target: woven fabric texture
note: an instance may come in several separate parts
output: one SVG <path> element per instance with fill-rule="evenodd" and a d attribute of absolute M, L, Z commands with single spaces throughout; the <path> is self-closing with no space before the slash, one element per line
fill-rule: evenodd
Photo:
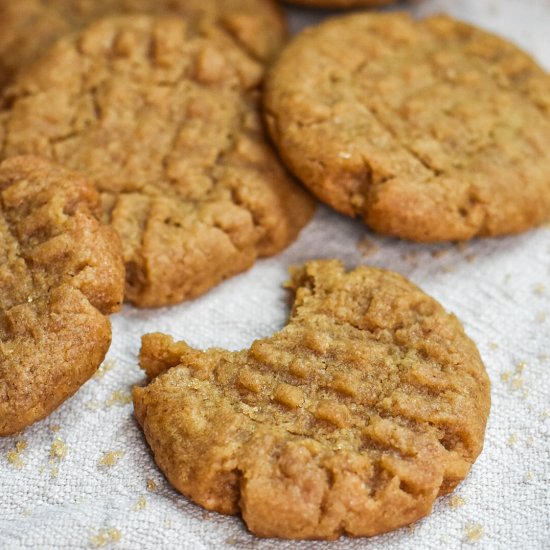
<path fill-rule="evenodd" d="M 274 550 L 293 549 L 384 550 L 481 548 L 486 549 L 550 549 L 550 227 L 544 227 L 517 237 L 475 241 L 464 246 L 449 245 L 425 246 L 380 237 L 369 233 L 363 225 L 320 207 L 313 222 L 304 230 L 298 241 L 280 256 L 259 262 L 249 272 L 225 282 L 200 299 L 168 309 L 141 311 L 128 307 L 113 319 L 113 344 L 101 372 L 55 413 L 18 436 L 0 439 L 0 550 L 40 548 L 193 549 L 241 549 Z M 247 532 L 241 520 L 204 511 L 173 490 L 156 467 L 134 416 L 129 391 L 145 379 L 137 365 L 141 334 L 160 330 L 201 349 L 214 346 L 238 350 L 284 326 L 290 298 L 282 286 L 289 266 L 315 258 L 341 258 L 348 267 L 369 264 L 396 270 L 413 280 L 462 320 L 468 333 L 478 345 L 492 382 L 492 408 L 483 452 L 468 477 L 453 494 L 438 500 L 431 515 L 411 527 L 369 540 L 345 538 L 335 543 L 295 542 L 257 539 Z M 417 0 L 405 5 L 418 16 L 445 11 L 505 36 L 532 53 L 546 68 L 550 67 L 550 3 L 546 0 Z M 291 9 L 293 30 L 322 19 L 326 15 Z"/>

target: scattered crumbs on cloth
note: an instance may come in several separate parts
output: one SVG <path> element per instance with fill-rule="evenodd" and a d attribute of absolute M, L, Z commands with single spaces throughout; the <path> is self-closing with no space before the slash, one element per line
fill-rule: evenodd
<path fill-rule="evenodd" d="M 101 529 L 97 534 L 90 536 L 90 543 L 93 548 L 102 548 L 110 546 L 117 543 L 121 541 L 122 537 L 121 533 L 118 529 L 114 528 L 110 528 L 106 529 Z"/>
<path fill-rule="evenodd" d="M 465 534 L 468 542 L 475 542 L 480 541 L 484 534 L 484 528 L 482 524 L 478 523 L 468 522 L 465 528 Z"/>
<path fill-rule="evenodd" d="M 103 362 L 98 369 L 94 375 L 95 380 L 96 379 L 100 379 L 102 378 L 116 366 L 116 361 L 111 359 Z"/>
<path fill-rule="evenodd" d="M 98 464 L 101 467 L 113 467 L 118 463 L 120 459 L 124 457 L 124 452 L 118 451 L 108 451 L 103 453 L 102 457 L 99 459 Z"/>
<path fill-rule="evenodd" d="M 107 407 L 118 406 L 124 406 L 132 403 L 132 397 L 129 391 L 121 390 L 115 390 L 108 398 L 105 404 Z"/>
<path fill-rule="evenodd" d="M 450 500 L 450 502 L 451 508 L 455 509 L 460 507 L 464 505 L 466 501 L 465 500 L 465 499 L 458 495 L 453 495 Z"/>
<path fill-rule="evenodd" d="M 50 462 L 63 459 L 67 456 L 68 449 L 64 441 L 57 437 L 52 443 L 50 451 Z"/>
<path fill-rule="evenodd" d="M 28 445 L 26 440 L 21 439 L 15 442 L 15 447 L 7 452 L 7 459 L 10 464 L 15 468 L 22 469 L 25 464 L 22 457 L 22 453 L 27 449 Z"/>

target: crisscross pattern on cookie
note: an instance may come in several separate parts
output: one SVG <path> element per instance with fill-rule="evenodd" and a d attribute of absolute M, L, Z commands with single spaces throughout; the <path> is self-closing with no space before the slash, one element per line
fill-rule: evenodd
<path fill-rule="evenodd" d="M 229 513 L 241 511 L 250 529 L 260 535 L 296 538 L 333 538 L 344 532 L 356 535 L 372 535 L 407 524 L 428 513 L 436 496 L 451 491 L 466 474 L 481 450 L 489 405 L 489 382 L 475 345 L 465 334 L 459 322 L 432 299 L 397 274 L 364 267 L 346 274 L 339 262 L 313 262 L 293 273 L 292 286 L 296 291 L 295 309 L 287 326 L 272 337 L 255 342 L 248 351 L 234 352 L 220 350 L 196 351 L 163 335 L 148 335 L 143 341 L 141 364 L 154 379 L 147 388 L 134 390 L 136 412 L 160 467 L 177 488 L 207 508 Z"/>
<path fill-rule="evenodd" d="M 0 167 L 0 435 L 12 433 L 45 416 L 71 395 L 95 372 L 109 347 L 111 335 L 110 324 L 105 315 L 118 310 L 122 301 L 124 278 L 120 241 L 112 230 L 101 226 L 94 213 L 99 211 L 99 195 L 92 185 L 81 177 L 48 161 L 32 157 L 19 157 L 3 162 Z"/>
<path fill-rule="evenodd" d="M 0 2 L 0 86 L 7 84 L 16 72 L 40 55 L 55 40 L 102 17 L 119 14 L 169 14 L 182 16 L 192 21 L 206 16 L 220 25 L 256 58 L 263 61 L 269 60 L 280 48 L 286 33 L 284 16 L 273 0 L 65 0 L 17 0 L 17 2 L 6 1 Z"/>
<path fill-rule="evenodd" d="M 194 26 L 181 19 L 131 16 L 101 20 L 79 34 L 63 39 L 41 60 L 31 67 L 4 95 L 5 112 L 0 113 L 0 133 L 4 138 L 0 154 L 7 156 L 24 152 L 45 155 L 89 175 L 101 192 L 104 218 L 122 238 L 127 278 L 126 297 L 141 307 L 173 303 L 201 294 L 220 281 L 251 266 L 257 257 L 275 254 L 291 242 L 313 213 L 312 199 L 289 178 L 265 139 L 258 110 L 258 91 L 264 68 L 230 35 L 206 18 Z"/>

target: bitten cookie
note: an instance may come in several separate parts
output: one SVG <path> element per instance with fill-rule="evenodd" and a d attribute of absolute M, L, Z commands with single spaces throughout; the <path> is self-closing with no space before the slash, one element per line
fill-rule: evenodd
<path fill-rule="evenodd" d="M 222 26 L 260 60 L 269 61 L 280 48 L 286 37 L 286 21 L 280 9 L 273 0 L 0 0 L 0 88 L 8 82 L 18 70 L 43 53 L 49 45 L 62 36 L 87 25 L 96 19 L 110 15 L 127 13 L 176 14 L 192 20 L 206 16 L 216 21 Z"/>
<path fill-rule="evenodd" d="M 450 492 L 465 477 L 482 448 L 490 404 L 489 381 L 477 350 L 457 319 L 411 283 L 394 273 L 363 266 L 347 274 L 338 261 L 313 261 L 294 271 L 290 285 L 297 293 L 288 326 L 270 338 L 254 342 L 249 350 L 234 352 L 214 349 L 202 352 L 157 333 L 143 337 L 141 365 L 153 380 L 146 388 L 134 388 L 135 413 L 161 470 L 178 490 L 208 510 L 242 515 L 252 533 L 266 537 L 334 539 L 341 535 L 372 536 L 409 524 L 430 513 L 435 497 Z"/>
<path fill-rule="evenodd" d="M 286 164 L 320 199 L 346 215 L 360 217 L 377 232 L 417 241 L 467 240 L 474 237 L 518 233 L 546 221 L 550 215 L 550 78 L 531 58 L 507 41 L 444 15 L 416 21 L 404 14 L 358 14 L 330 20 L 315 28 L 307 29 L 289 44 L 270 73 L 266 87 L 265 112 L 270 132 Z"/>
<path fill-rule="evenodd" d="M 95 215 L 99 213 L 99 195 L 90 183 L 78 175 L 48 161 L 33 157 L 18 157 L 0 163 L 0 437 L 12 434 L 45 417 L 72 395 L 92 376 L 104 358 L 111 342 L 111 327 L 106 315 L 119 309 L 123 298 L 124 278 L 122 257 L 119 239 L 112 229 L 100 225 Z"/>
<path fill-rule="evenodd" d="M 168 305 L 199 295 L 226 278 L 250 267 L 258 256 L 274 255 L 293 241 L 314 212 L 313 198 L 288 176 L 265 137 L 257 102 L 264 69 L 243 45 L 222 27 L 205 18 L 195 25 L 178 18 L 155 18 L 147 16 L 127 16 L 100 20 L 78 34 L 62 39 L 41 59 L 29 67 L 3 95 L 0 114 L 0 156 L 33 153 L 55 159 L 88 175 L 101 191 L 104 221 L 118 232 L 122 240 L 127 280 L 126 299 L 141 307 Z"/>

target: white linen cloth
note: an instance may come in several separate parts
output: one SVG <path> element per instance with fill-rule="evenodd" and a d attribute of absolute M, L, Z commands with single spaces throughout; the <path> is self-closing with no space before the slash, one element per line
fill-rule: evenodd
<path fill-rule="evenodd" d="M 109 357 L 111 369 L 89 382 L 53 415 L 17 436 L 0 440 L 0 550 L 40 548 L 192 549 L 251 548 L 261 550 L 306 549 L 451 549 L 475 547 L 481 549 L 550 549 L 550 228 L 546 227 L 516 237 L 475 241 L 462 248 L 452 245 L 424 246 L 371 235 L 364 226 L 320 206 L 314 221 L 304 230 L 298 241 L 279 257 L 260 261 L 249 272 L 231 279 L 195 301 L 162 310 L 140 311 L 129 307 L 113 318 L 114 338 Z M 237 349 L 248 346 L 255 338 L 267 336 L 283 326 L 288 312 L 288 294 L 282 287 L 289 265 L 320 257 L 339 257 L 350 267 L 366 263 L 393 269 L 412 279 L 462 320 L 468 332 L 478 345 L 492 382 L 492 408 L 483 452 L 468 477 L 452 495 L 438 500 L 431 515 L 412 527 L 372 539 L 343 539 L 336 543 L 296 542 L 257 539 L 248 533 L 239 519 L 206 512 L 173 490 L 156 467 L 134 418 L 128 397 L 132 385 L 144 381 L 136 362 L 142 334 L 161 330 L 200 348 L 215 346 Z M 419 0 L 408 4 L 410 10 L 421 15 L 443 11 L 471 21 L 517 42 L 550 68 L 550 1 L 544 0 Z M 323 18 L 314 11 L 290 10 L 294 29 Z M 373 246 L 357 246 L 366 237 Z M 367 258 L 359 249 L 371 249 Z"/>

